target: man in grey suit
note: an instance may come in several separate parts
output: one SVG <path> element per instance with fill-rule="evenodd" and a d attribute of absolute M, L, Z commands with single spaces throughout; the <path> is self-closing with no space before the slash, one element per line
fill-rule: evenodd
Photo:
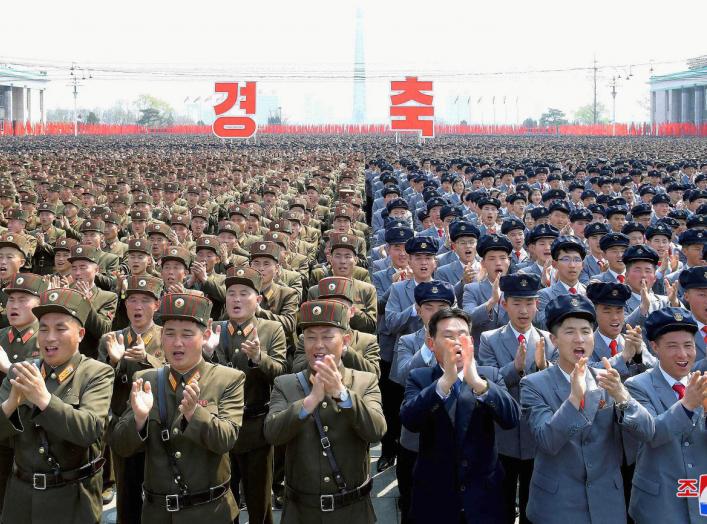
<path fill-rule="evenodd" d="M 657 522 L 676 522 L 697 524 L 705 519 L 700 516 L 698 500 L 682 497 L 677 493 L 680 488 L 679 479 L 696 479 L 707 470 L 707 430 L 704 417 L 707 394 L 707 376 L 698 372 L 690 373 L 696 357 L 694 338 L 698 328 L 697 323 L 689 312 L 681 308 L 666 308 L 650 313 L 645 325 L 652 349 L 659 359 L 659 365 L 651 370 L 628 380 L 626 385 L 632 396 L 649 411 L 654 421 L 654 431 L 640 439 L 629 509 L 630 516 L 639 524 Z"/>
<path fill-rule="evenodd" d="M 463 297 L 463 289 L 464 285 L 472 282 L 476 278 L 480 266 L 476 259 L 479 230 L 475 225 L 465 220 L 458 220 L 451 223 L 449 227 L 449 232 L 452 243 L 454 261 L 439 268 L 435 273 L 435 278 L 450 283 L 455 289 L 457 300 L 460 304 Z"/>
<path fill-rule="evenodd" d="M 591 277 L 602 272 L 599 262 L 600 259 L 603 259 L 603 253 L 600 246 L 600 239 L 609 232 L 607 227 L 604 223 L 594 222 L 585 227 L 584 233 L 589 252 L 585 258 L 582 272 L 580 275 L 580 281 L 585 285 L 588 283 Z"/>
<path fill-rule="evenodd" d="M 394 226 L 387 229 L 385 234 L 386 246 L 386 251 L 390 260 L 390 264 L 387 268 L 377 271 L 372 274 L 372 280 L 377 292 L 377 297 L 383 297 L 393 283 L 399 281 L 402 277 L 402 273 L 408 271 L 409 256 L 405 250 L 405 243 L 415 235 L 411 228 Z"/>
<path fill-rule="evenodd" d="M 414 333 L 402 336 L 396 345 L 390 379 L 404 387 L 408 376 L 411 370 L 423 367 L 435 367 L 436 361 L 433 352 L 426 346 L 427 326 L 431 317 L 438 311 L 446 307 L 452 307 L 455 302 L 454 290 L 449 283 L 435 280 L 421 283 L 415 288 L 415 301 L 418 314 L 423 323 L 423 327 Z M 413 470 L 419 448 L 419 434 L 411 432 L 403 424 L 401 427 L 396 468 L 396 475 L 400 495 L 399 504 L 401 515 L 401 524 L 411 524 L 415 521 L 409 511 L 412 488 Z"/>
<path fill-rule="evenodd" d="M 707 357 L 707 346 L 706 342 L 707 338 L 707 266 L 703 265 L 690 268 L 681 273 L 679 279 L 679 284 L 683 288 L 685 299 L 689 305 L 693 317 L 697 324 L 698 329 L 694 337 L 696 353 L 695 359 L 698 363 Z"/>
<path fill-rule="evenodd" d="M 544 267 L 546 263 L 551 260 L 551 248 L 554 241 L 559 235 L 559 231 L 551 225 L 542 224 L 534 227 L 528 235 L 527 244 L 533 262 L 525 266 L 519 270 L 520 273 L 531 274 L 535 274 L 541 278 L 541 285 L 547 285 L 543 280 Z"/>
<path fill-rule="evenodd" d="M 556 282 L 548 288 L 542 289 L 539 293 L 539 309 L 534 321 L 535 325 L 541 329 L 545 329 L 546 306 L 554 299 L 562 295 L 586 295 L 586 289 L 579 279 L 583 264 L 583 260 L 586 254 L 586 249 L 580 240 L 573 236 L 558 236 L 551 245 L 552 266 L 556 271 Z"/>
<path fill-rule="evenodd" d="M 404 280 L 393 283 L 379 305 L 385 308 L 384 320 L 378 323 L 379 342 L 381 349 L 381 373 L 380 384 L 384 412 L 388 425 L 388 430 L 382 441 L 382 454 L 377 466 L 379 472 L 394 464 L 397 453 L 397 440 L 400 429 L 399 412 L 403 397 L 403 389 L 389 379 L 392 364 L 393 352 L 396 340 L 402 335 L 415 332 L 423 326 L 415 308 L 414 289 L 419 283 L 430 281 L 436 268 L 437 239 L 431 237 L 419 236 L 409 238 L 404 246 L 409 258 L 409 265 L 412 275 Z"/>
<path fill-rule="evenodd" d="M 603 236 L 600 241 L 600 245 L 608 265 L 607 269 L 600 273 L 591 276 L 591 281 L 595 281 L 609 283 L 619 283 L 623 284 L 625 281 L 625 265 L 623 261 L 623 254 L 630 243 L 629 237 L 621 233 L 612 232 Z"/>
<path fill-rule="evenodd" d="M 682 251 L 686 258 L 686 262 L 684 266 L 676 271 L 671 273 L 666 277 L 671 284 L 675 283 L 679 278 L 680 274 L 684 271 L 697 266 L 701 266 L 705 264 L 703 256 L 703 248 L 707 243 L 707 232 L 696 229 L 690 229 L 683 232 L 679 238 Z M 684 295 L 684 289 L 681 285 L 678 290 L 678 298 L 683 301 Z"/>
<path fill-rule="evenodd" d="M 495 329 L 507 323 L 508 317 L 500 302 L 500 295 L 499 278 L 508 272 L 512 247 L 507 238 L 493 234 L 482 236 L 478 244 L 477 251 L 482 258 L 481 263 L 485 278 L 465 285 L 463 295 L 463 309 L 472 316 L 472 335 L 475 345 L 478 346 L 481 333 L 490 330 Z"/>
<path fill-rule="evenodd" d="M 482 333 L 478 353 L 479 364 L 498 368 L 510 393 L 519 402 L 519 383 L 523 376 L 546 368 L 549 362 L 557 361 L 557 357 L 548 332 L 539 330 L 531 324 L 537 311 L 537 300 L 540 281 L 537 276 L 517 274 L 500 276 L 500 288 L 503 293 L 502 306 L 507 312 L 510 321 L 500 328 Z M 496 426 L 496 438 L 500 459 L 505 472 L 502 488 L 506 508 L 515 508 L 515 500 L 519 500 L 520 523 L 528 523 L 526 508 L 535 452 L 535 444 L 526 419 L 521 419 L 519 426 L 508 430 Z M 515 520 L 515 512 L 509 511 L 508 523 L 512 524 Z"/>
<path fill-rule="evenodd" d="M 522 408 L 527 414 L 530 428 L 537 444 L 537 448 L 526 514 L 532 522 L 545 524 L 626 523 L 626 511 L 620 467 L 622 462 L 621 429 L 625 429 L 641 438 L 650 438 L 654 429 L 653 420 L 647 411 L 631 397 L 621 381 L 619 373 L 605 361 L 605 369 L 598 372 L 586 365 L 594 347 L 593 324 L 595 317 L 594 307 L 586 297 L 579 295 L 561 295 L 548 303 L 546 316 L 552 341 L 559 353 L 558 365 L 524 377 L 521 381 L 520 391 Z"/>

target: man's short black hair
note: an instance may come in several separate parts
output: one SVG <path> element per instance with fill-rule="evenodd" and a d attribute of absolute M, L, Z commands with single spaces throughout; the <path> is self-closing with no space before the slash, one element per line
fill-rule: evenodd
<path fill-rule="evenodd" d="M 436 337 L 438 323 L 443 320 L 453 318 L 458 318 L 464 321 L 471 330 L 471 318 L 469 314 L 460 308 L 454 307 L 446 307 L 436 312 L 431 318 L 428 325 L 429 336 L 432 338 Z"/>

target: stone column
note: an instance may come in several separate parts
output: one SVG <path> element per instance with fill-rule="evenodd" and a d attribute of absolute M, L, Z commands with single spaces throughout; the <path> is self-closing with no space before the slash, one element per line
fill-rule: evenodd
<path fill-rule="evenodd" d="M 25 88 L 24 92 L 26 103 L 26 120 L 32 122 L 32 91 L 30 87 Z"/>
<path fill-rule="evenodd" d="M 681 102 L 681 89 L 670 89 L 670 111 L 669 122 L 674 123 L 679 123 L 681 114 L 680 106 Z"/>
<path fill-rule="evenodd" d="M 44 101 L 44 97 L 45 89 L 40 89 L 39 94 L 40 117 L 40 119 L 42 124 L 46 124 L 45 106 Z"/>
<path fill-rule="evenodd" d="M 680 123 L 690 123 L 689 112 L 689 89 L 684 87 L 681 91 L 680 114 Z"/>
<path fill-rule="evenodd" d="M 12 87 L 7 87 L 5 93 L 5 105 L 6 109 L 5 114 L 5 120 L 11 122 L 13 119 L 13 104 Z"/>
<path fill-rule="evenodd" d="M 703 86 L 695 86 L 694 107 L 694 122 L 697 126 L 701 125 L 704 121 L 705 93 L 706 88 Z"/>

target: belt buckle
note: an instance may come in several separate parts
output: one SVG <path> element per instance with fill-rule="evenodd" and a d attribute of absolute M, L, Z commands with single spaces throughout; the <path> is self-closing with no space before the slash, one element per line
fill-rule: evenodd
<path fill-rule="evenodd" d="M 161 436 L 162 441 L 167 442 L 170 438 L 170 433 L 168 429 L 162 429 L 160 434 Z"/>
<path fill-rule="evenodd" d="M 323 449 L 327 449 L 330 448 L 330 442 L 328 438 L 326 436 L 321 439 L 320 440 Z"/>
<path fill-rule="evenodd" d="M 334 505 L 334 495 L 320 495 L 320 508 L 322 512 L 333 512 L 335 508 Z"/>
<path fill-rule="evenodd" d="M 34 473 L 32 477 L 32 484 L 34 489 L 41 490 L 46 490 L 46 479 L 47 475 L 39 473 Z"/>
<path fill-rule="evenodd" d="M 166 507 L 167 512 L 177 512 L 180 510 L 178 494 L 171 495 L 165 495 Z"/>

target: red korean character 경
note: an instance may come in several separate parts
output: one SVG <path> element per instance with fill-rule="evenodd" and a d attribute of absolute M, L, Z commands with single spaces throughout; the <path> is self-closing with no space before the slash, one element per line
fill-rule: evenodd
<path fill-rule="evenodd" d="M 430 81 L 421 81 L 416 77 L 406 77 L 404 81 L 391 81 L 391 91 L 398 94 L 391 94 L 390 116 L 403 118 L 391 118 L 391 129 L 398 131 L 419 131 L 423 137 L 434 137 L 434 111 L 432 89 L 434 84 Z"/>
<path fill-rule="evenodd" d="M 248 138 L 254 135 L 257 129 L 254 119 L 249 116 L 220 116 L 230 111 L 238 102 L 238 108 L 248 115 L 254 115 L 256 111 L 256 82 L 247 82 L 239 88 L 238 82 L 216 82 L 215 87 L 215 93 L 225 93 L 226 97 L 224 101 L 213 107 L 217 117 L 212 126 L 214 133 L 221 138 Z"/>

